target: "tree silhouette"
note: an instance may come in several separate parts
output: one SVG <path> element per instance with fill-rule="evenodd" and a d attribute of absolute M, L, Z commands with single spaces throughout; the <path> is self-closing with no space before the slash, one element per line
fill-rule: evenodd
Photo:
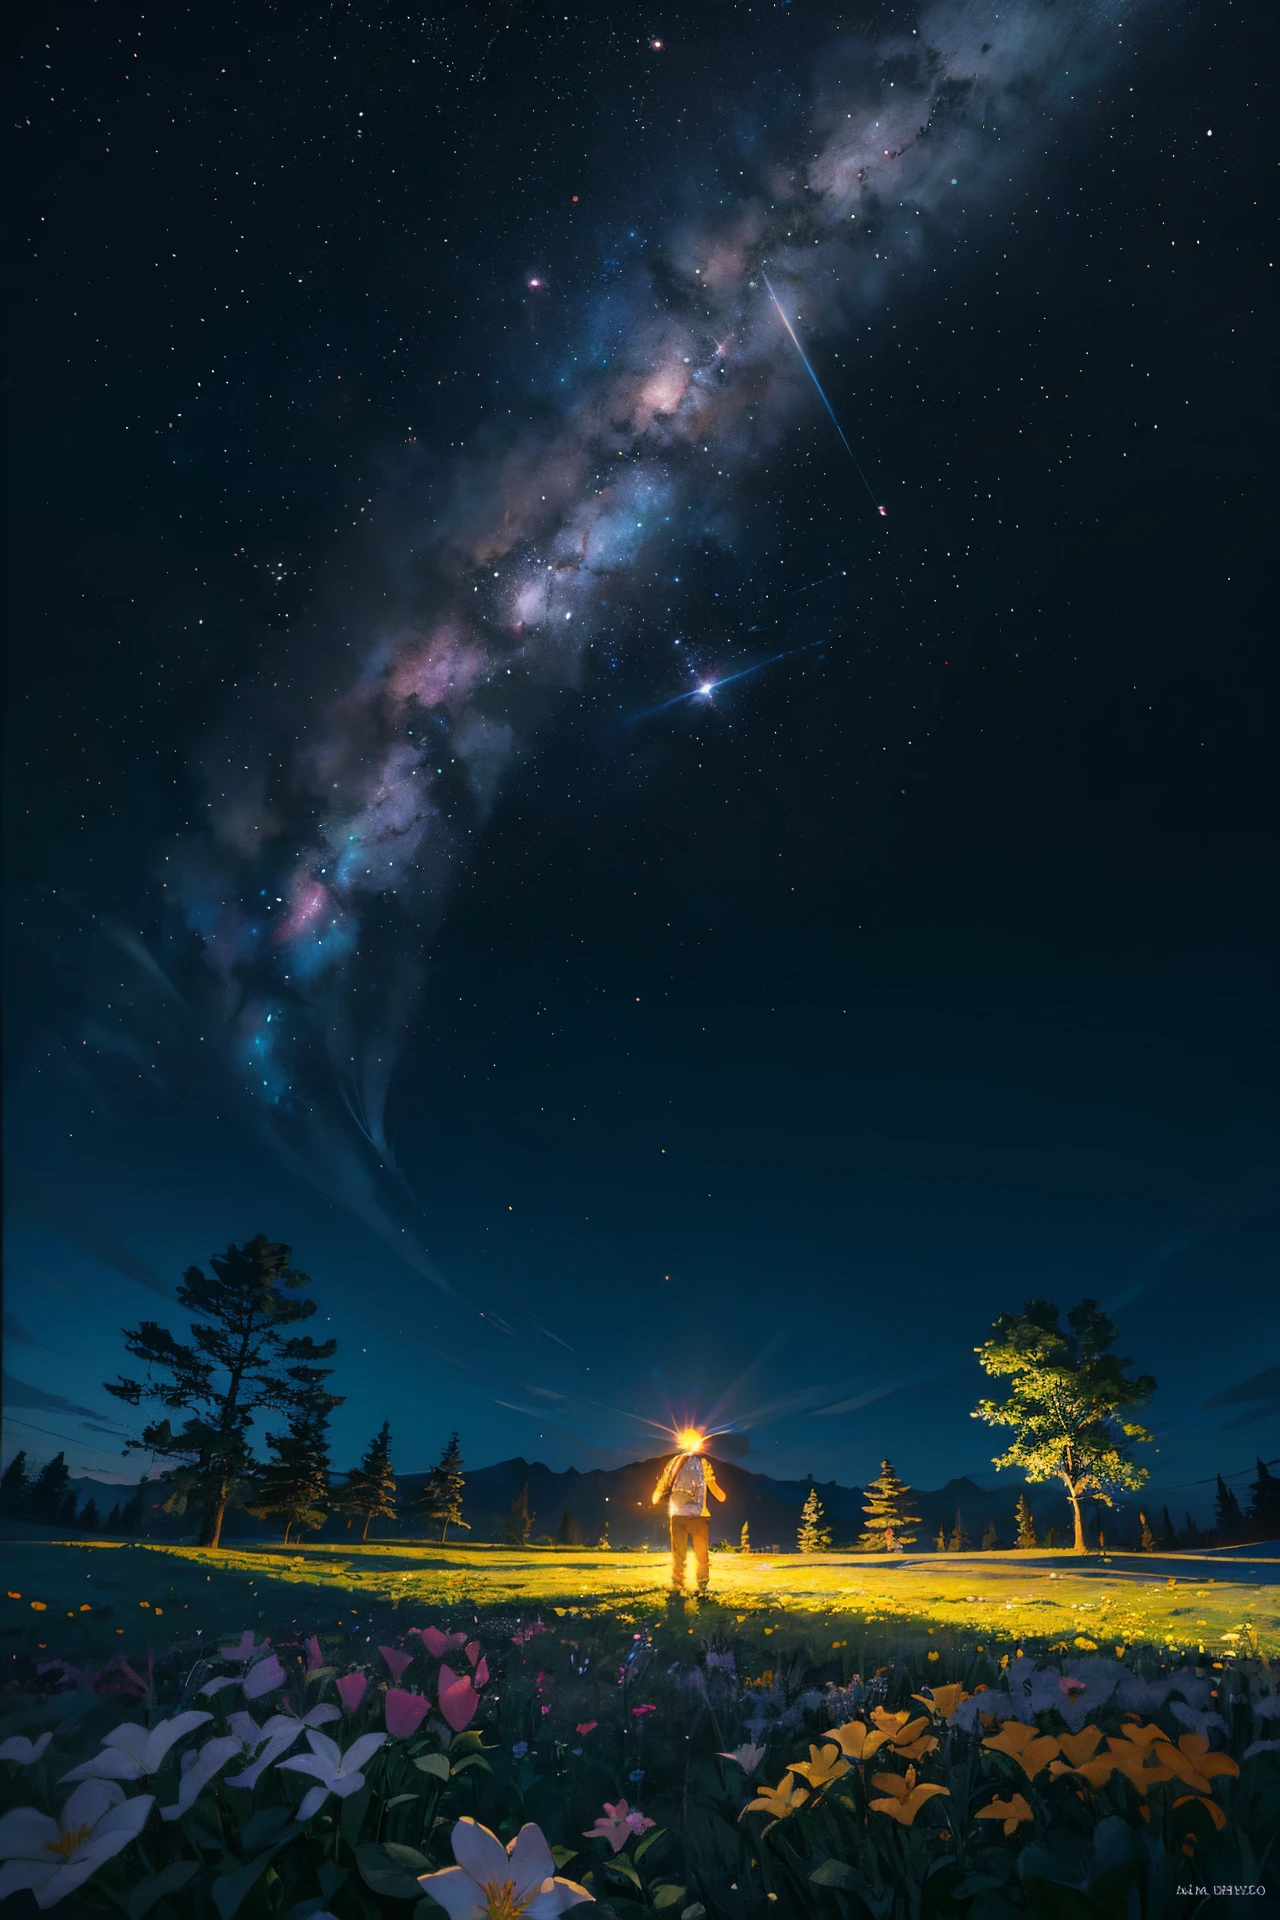
<path fill-rule="evenodd" d="M 396 1483 L 390 1455 L 391 1439 L 389 1423 L 385 1421 L 368 1445 L 358 1467 L 350 1470 L 339 1500 L 340 1510 L 363 1517 L 362 1543 L 367 1541 L 370 1524 L 375 1518 L 396 1518 Z"/>
<path fill-rule="evenodd" d="M 34 1518 L 48 1525 L 59 1524 L 65 1505 L 70 1474 L 65 1462 L 64 1452 L 60 1452 L 42 1466 L 30 1484 L 28 1499 L 29 1510 Z M 71 1498 L 74 1512 L 75 1495 L 73 1491 Z"/>
<path fill-rule="evenodd" d="M 949 1552 L 963 1552 L 971 1550 L 972 1542 L 963 1524 L 961 1512 L 957 1507 L 953 1528 L 947 1544 Z"/>
<path fill-rule="evenodd" d="M 867 1486 L 864 1504 L 865 1526 L 857 1544 L 862 1551 L 895 1551 L 915 1544 L 916 1536 L 905 1529 L 920 1523 L 920 1515 L 910 1513 L 909 1509 L 916 1499 L 914 1492 L 897 1474 L 889 1460 L 881 1461 L 880 1475 Z"/>
<path fill-rule="evenodd" d="M 744 1520 L 741 1530 L 738 1550 L 741 1554 L 749 1555 L 751 1551 L 748 1521 Z"/>
<path fill-rule="evenodd" d="M 527 1481 L 511 1503 L 504 1525 L 504 1539 L 507 1545 L 527 1548 L 536 1514 L 530 1512 L 528 1501 L 529 1489 Z"/>
<path fill-rule="evenodd" d="M 581 1546 L 582 1542 L 581 1528 L 570 1510 L 566 1509 L 562 1516 L 556 1535 L 556 1544 L 567 1547 Z"/>
<path fill-rule="evenodd" d="M 1000 1544 L 996 1524 L 993 1518 L 989 1518 L 985 1525 L 981 1543 L 982 1550 L 997 1550 Z"/>
<path fill-rule="evenodd" d="M 1220 1473 L 1217 1477 L 1217 1488 L 1214 1505 L 1215 1517 L 1215 1529 L 1219 1545 L 1237 1544 L 1242 1540 L 1246 1530 L 1237 1495 L 1226 1484 Z"/>
<path fill-rule="evenodd" d="M 79 1517 L 79 1525 L 86 1531 L 100 1531 L 102 1523 L 95 1499 L 90 1495 L 81 1511 Z"/>
<path fill-rule="evenodd" d="M 458 1433 L 454 1432 L 442 1452 L 440 1462 L 428 1475 L 424 1485 L 412 1502 L 413 1511 L 430 1524 L 440 1524 L 440 1542 L 444 1544 L 449 1524 L 471 1530 L 461 1516 L 461 1505 L 464 1483 Z"/>
<path fill-rule="evenodd" d="M 1129 1415 L 1155 1392 L 1151 1376 L 1130 1377 L 1126 1371 L 1133 1363 L 1111 1353 L 1118 1332 L 1095 1300 L 1085 1299 L 1067 1315 L 1068 1332 L 1061 1327 L 1058 1306 L 1039 1299 L 1028 1302 L 1020 1315 L 1002 1315 L 994 1324 L 994 1336 L 976 1350 L 983 1369 L 991 1376 L 1011 1380 L 1010 1396 L 1004 1402 L 982 1400 L 972 1416 L 1013 1431 L 1013 1443 L 993 1462 L 998 1468 L 1019 1467 L 1033 1483 L 1055 1478 L 1062 1480 L 1072 1506 L 1075 1552 L 1085 1551 L 1082 1501 L 1090 1497 L 1111 1506 L 1116 1490 L 1136 1491 L 1149 1476 L 1129 1455 L 1133 1443 L 1152 1439 Z"/>
<path fill-rule="evenodd" d="M 147 1400 L 188 1416 L 176 1434 L 167 1416 L 149 1424 L 131 1446 L 177 1462 L 160 1477 L 173 1487 L 165 1509 L 181 1513 L 194 1501 L 203 1510 L 199 1544 L 218 1547 L 227 1506 L 253 1495 L 249 1477 L 254 1464 L 248 1429 L 258 1411 L 295 1411 L 299 1385 L 295 1372 L 335 1354 L 336 1342 L 287 1335 L 284 1330 L 315 1315 L 315 1302 L 299 1294 L 310 1278 L 291 1265 L 291 1247 L 259 1236 L 210 1260 L 212 1276 L 189 1266 L 177 1294 L 179 1304 L 192 1316 L 189 1343 L 178 1342 L 170 1331 L 149 1320 L 124 1333 L 129 1353 L 148 1364 L 147 1384 L 121 1376 L 105 1389 L 133 1407 Z"/>
<path fill-rule="evenodd" d="M 10 1517 L 22 1512 L 28 1503 L 30 1487 L 26 1451 L 19 1449 L 0 1477 L 0 1513 Z"/>
<path fill-rule="evenodd" d="M 1271 1474 L 1266 1463 L 1257 1457 L 1257 1477 L 1251 1488 L 1251 1500 L 1246 1516 L 1251 1530 L 1258 1540 L 1269 1541 L 1280 1538 L 1280 1479 Z"/>

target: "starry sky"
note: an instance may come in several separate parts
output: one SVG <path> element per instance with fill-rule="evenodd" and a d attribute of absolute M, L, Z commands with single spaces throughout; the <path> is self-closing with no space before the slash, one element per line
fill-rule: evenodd
<path fill-rule="evenodd" d="M 1032 1296 L 1103 1299 L 1140 1367 L 1158 1376 L 1153 1489 L 1203 1511 L 1206 1476 L 1280 1453 L 1273 612 L 1266 423 L 1274 408 L 1263 9 L 1229 4 L 649 5 L 244 6 L 174 11 L 70 0 L 23 11 L 13 42 L 9 513 L 6 1446 L 120 1476 L 125 1426 L 100 1384 L 124 1362 L 120 1326 L 173 1315 L 181 1270 L 259 1231 L 292 1244 L 339 1347 L 334 1460 L 345 1466 L 385 1416 L 404 1471 L 426 1466 L 455 1426 L 474 1466 L 515 1454 L 586 1468 L 656 1452 L 672 1413 L 716 1420 L 747 1467 L 861 1482 L 886 1452 L 917 1486 L 992 1473 L 973 1351 L 996 1314 Z"/>

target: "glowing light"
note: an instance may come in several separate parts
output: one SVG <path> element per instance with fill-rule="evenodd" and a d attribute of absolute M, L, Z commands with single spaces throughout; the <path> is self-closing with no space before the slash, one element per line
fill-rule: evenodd
<path fill-rule="evenodd" d="M 542 284 L 541 279 L 534 277 L 528 281 L 528 286 L 532 289 L 539 288 Z"/>
<path fill-rule="evenodd" d="M 705 1438 L 701 1431 L 696 1428 L 689 1427 L 681 1430 L 677 1436 L 677 1441 L 680 1451 L 691 1454 L 700 1451 Z"/>
<path fill-rule="evenodd" d="M 698 690 L 700 695 L 708 698 L 714 693 L 714 683 L 703 683 Z"/>

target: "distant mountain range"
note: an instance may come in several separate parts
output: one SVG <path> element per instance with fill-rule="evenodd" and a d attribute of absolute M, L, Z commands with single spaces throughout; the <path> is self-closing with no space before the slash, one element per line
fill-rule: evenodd
<path fill-rule="evenodd" d="M 609 1469 L 553 1471 L 541 1462 L 515 1458 L 466 1473 L 463 1513 L 471 1531 L 454 1536 L 462 1542 L 500 1542 L 509 1509 L 527 1485 L 533 1541 L 554 1540 L 567 1514 L 587 1545 L 596 1544 L 607 1526 L 610 1543 L 618 1547 L 660 1546 L 666 1533 L 665 1510 L 653 1506 L 651 1496 L 664 1456 Z M 780 1480 L 716 1458 L 714 1471 L 727 1496 L 723 1507 L 714 1507 L 710 1534 L 736 1546 L 745 1521 L 754 1550 L 794 1551 L 801 1510 L 811 1486 L 815 1487 L 836 1546 L 852 1545 L 863 1528 L 863 1489 L 807 1479 Z M 963 1476 L 934 1491 L 919 1491 L 914 1502 L 922 1523 L 914 1530 L 919 1548 L 933 1548 L 940 1529 L 949 1536 L 958 1516 L 974 1548 L 980 1545 L 988 1520 L 994 1523 L 1000 1545 L 1014 1544 L 1015 1506 L 1019 1491 L 1025 1491 L 1040 1533 L 1053 1526 L 1061 1543 L 1068 1538 L 1069 1512 L 1064 1492 L 1051 1486 L 1025 1487 L 1016 1481 L 990 1490 Z M 161 1512 L 164 1494 L 158 1485 L 147 1514 L 146 1531 L 151 1537 L 177 1539 L 191 1534 L 190 1520 Z M 104 1519 L 112 1506 L 128 1499 L 135 1485 L 106 1484 L 87 1478 L 73 1481 L 83 1499 L 92 1493 Z M 228 1514 L 223 1541 L 271 1539 L 277 1530 L 241 1512 Z M 346 1517 L 334 1514 L 315 1538 L 334 1542 L 351 1537 Z M 421 1472 L 397 1475 L 399 1495 L 405 1506 L 428 1477 Z M 371 1538 L 402 1537 L 416 1526 L 378 1523 Z M 1133 1531 L 1134 1521 L 1122 1508 L 1116 1533 Z"/>

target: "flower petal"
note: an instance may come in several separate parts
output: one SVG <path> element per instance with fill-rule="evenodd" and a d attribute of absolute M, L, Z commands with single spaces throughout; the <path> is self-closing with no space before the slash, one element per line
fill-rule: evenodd
<path fill-rule="evenodd" d="M 244 1679 L 244 1692 L 247 1700 L 259 1699 L 283 1685 L 287 1676 L 277 1656 L 273 1652 L 250 1668 Z"/>
<path fill-rule="evenodd" d="M 552 1920 L 567 1908 L 582 1902 L 591 1901 L 595 1898 L 580 1884 L 561 1877 L 556 1877 L 535 1896 L 526 1911 L 525 1920 Z"/>
<path fill-rule="evenodd" d="M 8 1898 L 11 1894 L 21 1890 L 43 1888 L 57 1871 L 48 1854 L 44 1854 L 40 1859 L 12 1859 L 0 1868 L 0 1901 Z"/>
<path fill-rule="evenodd" d="M 63 1807 L 60 1818 L 61 1831 L 74 1831 L 84 1827 L 94 1828 L 126 1800 L 122 1788 L 113 1781 L 91 1778 L 82 1783 L 69 1797 Z"/>
<path fill-rule="evenodd" d="M 140 1757 L 143 1771 L 148 1774 L 155 1772 L 172 1747 L 189 1733 L 213 1720 L 213 1715 L 209 1712 L 190 1710 L 169 1720 L 163 1721 L 146 1735 L 145 1744 Z"/>
<path fill-rule="evenodd" d="M 488 1905 L 472 1876 L 459 1865 L 419 1877 L 419 1886 L 442 1907 L 452 1920 L 487 1920 Z"/>
<path fill-rule="evenodd" d="M 328 1786 L 318 1785 L 308 1790 L 299 1806 L 297 1817 L 300 1822 L 307 1822 L 319 1811 L 329 1796 Z"/>
<path fill-rule="evenodd" d="M 178 1801 L 162 1809 L 161 1818 L 171 1822 L 186 1813 L 194 1803 L 203 1789 L 219 1770 L 242 1751 L 241 1742 L 233 1733 L 208 1741 L 199 1751 L 194 1762 L 182 1775 Z"/>
<path fill-rule="evenodd" d="M 522 1898 L 555 1874 L 555 1863 L 542 1830 L 535 1823 L 526 1823 L 520 1830 L 508 1849 L 509 1863 L 508 1870 L 514 1882 L 517 1896 Z"/>
<path fill-rule="evenodd" d="M 354 1741 L 342 1759 L 341 1771 L 345 1774 L 362 1767 L 386 1741 L 388 1737 L 385 1732 L 365 1733 Z M 315 1736 L 311 1736 L 314 1745 Z"/>
<path fill-rule="evenodd" d="M 479 1886 L 493 1881 L 500 1885 L 512 1876 L 506 1849 L 491 1831 L 467 1815 L 456 1822 L 451 1836 L 455 1860 Z"/>
<path fill-rule="evenodd" d="M 57 1821 L 33 1807 L 19 1807 L 4 1814 L 0 1819 L 0 1854 L 7 1859 L 14 1858 L 48 1861 L 47 1845 L 57 1846 L 59 1839 L 59 1826 Z"/>

